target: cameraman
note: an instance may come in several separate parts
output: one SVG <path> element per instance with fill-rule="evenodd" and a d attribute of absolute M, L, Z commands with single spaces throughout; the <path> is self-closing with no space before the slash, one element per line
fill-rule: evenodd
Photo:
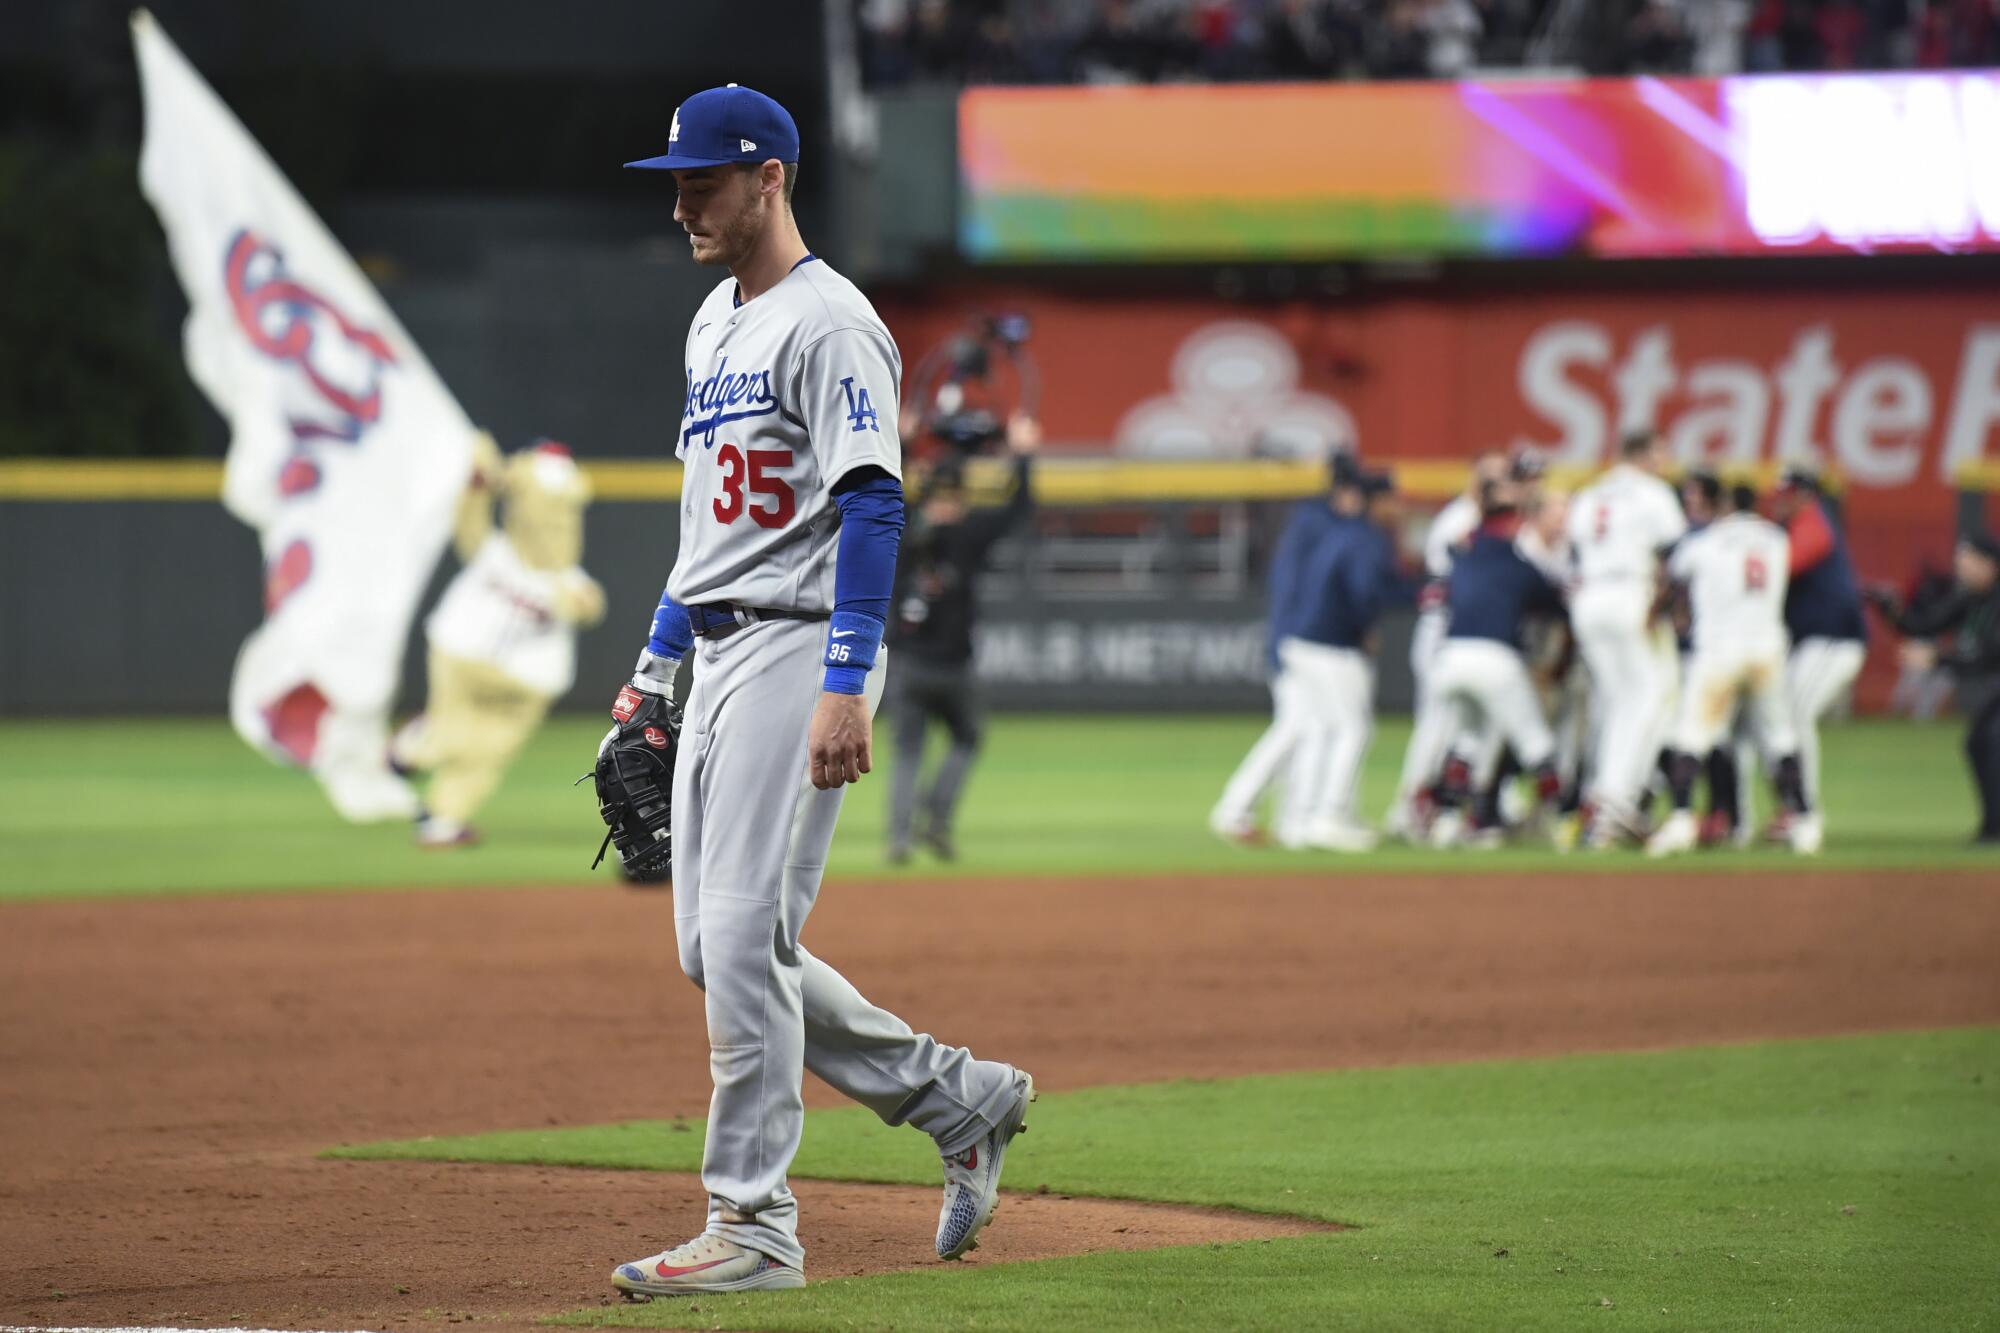
<path fill-rule="evenodd" d="M 1905 608 L 1892 590 L 1870 590 L 1866 597 L 1906 636 L 1927 641 L 1950 632 L 1953 637 L 1950 651 L 1934 660 L 1952 671 L 1960 709 L 1969 722 L 1965 748 L 1974 777 L 1981 809 L 1981 825 L 1973 840 L 1980 846 L 2000 846 L 2000 537 L 1985 533 L 1962 534 L 1955 553 L 1955 584 L 1952 592 L 1937 603 L 1921 608 Z"/>
<path fill-rule="evenodd" d="M 1002 507 L 972 512 L 966 502 L 960 461 L 953 457 L 937 464 L 930 473 L 904 540 L 893 603 L 897 613 L 891 629 L 891 711 L 897 760 L 892 778 L 888 857 L 893 865 L 907 861 L 913 840 L 921 841 L 945 861 L 955 858 L 952 830 L 956 804 L 980 743 L 981 731 L 972 667 L 977 577 L 991 548 L 1033 509 L 1031 461 L 1042 440 L 1039 423 L 1019 414 L 1009 421 L 1005 438 L 1013 463 L 1012 493 Z M 950 747 L 926 782 L 920 772 L 927 726 L 935 718 L 950 735 Z"/>

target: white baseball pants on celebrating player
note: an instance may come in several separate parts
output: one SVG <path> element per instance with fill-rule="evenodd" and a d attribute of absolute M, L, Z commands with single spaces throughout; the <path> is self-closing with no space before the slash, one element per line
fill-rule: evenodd
<path fill-rule="evenodd" d="M 1819 790 L 1820 768 L 1819 724 L 1847 692 L 1857 678 L 1865 658 L 1865 646 L 1861 641 L 1810 637 L 1796 643 L 1786 663 L 1785 681 L 1797 734 L 1805 793 L 1811 809 L 1820 810 Z"/>
<path fill-rule="evenodd" d="M 1396 795 L 1396 807 L 1400 808 L 1434 777 L 1443 758 L 1443 751 L 1432 753 L 1415 743 L 1419 735 L 1438 736 L 1436 728 L 1426 733 L 1423 727 L 1424 716 L 1434 706 L 1430 676 L 1438 652 L 1445 642 L 1449 621 L 1448 612 L 1442 609 L 1420 611 L 1414 623 L 1410 649 L 1410 664 L 1413 678 L 1412 739 L 1407 746 Z M 1452 738 L 1443 736 L 1443 743 L 1447 746 Z"/>
<path fill-rule="evenodd" d="M 1359 774 L 1372 733 L 1374 666 L 1364 652 L 1288 637 L 1279 642 L 1279 672 L 1273 683 L 1274 720 L 1228 782 L 1212 818 L 1219 827 L 1248 826 L 1261 795 L 1283 774 L 1284 784 L 1276 827 L 1277 839 L 1287 845 L 1304 845 L 1316 820 L 1354 824 Z"/>
<path fill-rule="evenodd" d="M 1468 733 L 1479 738 L 1473 782 L 1476 789 L 1490 781 L 1500 741 L 1511 747 L 1524 768 L 1532 770 L 1552 759 L 1555 740 L 1541 711 L 1534 685 L 1520 653 L 1508 645 L 1488 639 L 1447 639 L 1432 665 L 1431 704 L 1418 728 L 1430 734 L 1412 740 L 1442 758 L 1457 735 Z"/>
<path fill-rule="evenodd" d="M 1658 652 L 1648 622 L 1653 594 L 1651 583 L 1638 579 L 1606 579 L 1582 587 L 1571 600 L 1571 623 L 1593 683 L 1595 712 L 1601 720 L 1592 768 L 1592 795 L 1597 804 L 1620 817 L 1631 817 L 1656 761 L 1670 720 L 1675 681 L 1674 661 Z"/>
<path fill-rule="evenodd" d="M 893 1125 L 909 1123 L 931 1135 L 945 1153 L 965 1149 L 1001 1122 L 1014 1102 L 1014 1070 L 934 1040 L 869 1002 L 844 978 L 800 946 L 800 931 L 817 895 L 845 788 L 813 789 L 807 781 L 809 723 L 821 688 L 824 621 L 770 619 L 718 639 L 698 639 L 691 653 L 692 685 L 673 785 L 673 884 L 676 932 L 682 968 L 705 992 L 714 1089 L 701 1174 L 710 1199 L 709 1231 L 792 1265 L 802 1265 L 796 1203 L 785 1177 L 800 1142 L 804 1068 Z M 880 661 L 867 682 L 870 709 L 879 702 L 885 663 Z"/>
<path fill-rule="evenodd" d="M 1674 750 L 1699 758 L 1704 757 L 1729 733 L 1738 701 L 1742 700 L 1749 725 L 1762 751 L 1767 770 L 1780 759 L 1796 753 L 1797 741 L 1784 679 L 1785 647 L 1782 641 L 1761 643 L 1736 641 L 1717 647 L 1699 646 L 1690 659 L 1672 740 Z"/>

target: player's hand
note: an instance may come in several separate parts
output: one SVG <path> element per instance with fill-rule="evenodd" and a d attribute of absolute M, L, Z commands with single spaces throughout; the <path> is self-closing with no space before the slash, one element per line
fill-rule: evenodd
<path fill-rule="evenodd" d="M 809 728 L 809 777 L 815 787 L 824 790 L 855 782 L 872 768 L 871 730 L 872 720 L 865 696 L 821 692 Z"/>

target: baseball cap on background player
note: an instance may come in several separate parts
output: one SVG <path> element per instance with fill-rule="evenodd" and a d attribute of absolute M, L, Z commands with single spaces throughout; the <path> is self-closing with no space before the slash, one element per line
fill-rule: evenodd
<path fill-rule="evenodd" d="M 1330 467 L 1330 481 L 1333 488 L 1352 488 L 1360 491 L 1365 498 L 1393 491 L 1393 482 L 1389 471 L 1367 469 L 1355 455 L 1345 449 L 1333 454 Z"/>
<path fill-rule="evenodd" d="M 1823 479 L 1817 467 L 1810 463 L 1795 462 L 1786 466 L 1780 477 L 1777 489 L 1784 491 L 1806 491 L 1818 494 L 1823 488 Z"/>
<path fill-rule="evenodd" d="M 789 164 L 799 161 L 799 134 L 793 118 L 777 101 L 755 90 L 733 83 L 696 93 L 680 104 L 674 115 L 667 154 L 625 163 L 625 167 L 656 170 L 687 170 L 733 164 L 759 164 L 772 159 Z"/>
<path fill-rule="evenodd" d="M 1683 490 L 1695 490 L 1711 508 L 1719 506 L 1723 492 L 1722 479 L 1713 468 L 1705 465 L 1698 465 L 1689 469 L 1683 479 Z"/>

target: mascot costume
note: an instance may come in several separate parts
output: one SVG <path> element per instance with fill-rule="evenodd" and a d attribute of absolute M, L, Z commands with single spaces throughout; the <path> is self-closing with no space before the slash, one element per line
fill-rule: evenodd
<path fill-rule="evenodd" d="M 555 701 L 574 683 L 576 632 L 603 619 L 604 591 L 581 567 L 584 511 L 590 498 L 588 481 L 565 447 L 545 441 L 503 460 L 491 436 L 480 435 L 474 472 L 457 517 L 453 540 L 463 566 L 426 622 L 428 653 L 428 708 L 398 733 L 391 747 L 391 765 L 401 772 L 431 775 L 415 835 L 420 846 L 469 846 L 479 837 L 471 821 Z M 493 514 L 496 493 L 504 518 L 496 531 Z"/>

